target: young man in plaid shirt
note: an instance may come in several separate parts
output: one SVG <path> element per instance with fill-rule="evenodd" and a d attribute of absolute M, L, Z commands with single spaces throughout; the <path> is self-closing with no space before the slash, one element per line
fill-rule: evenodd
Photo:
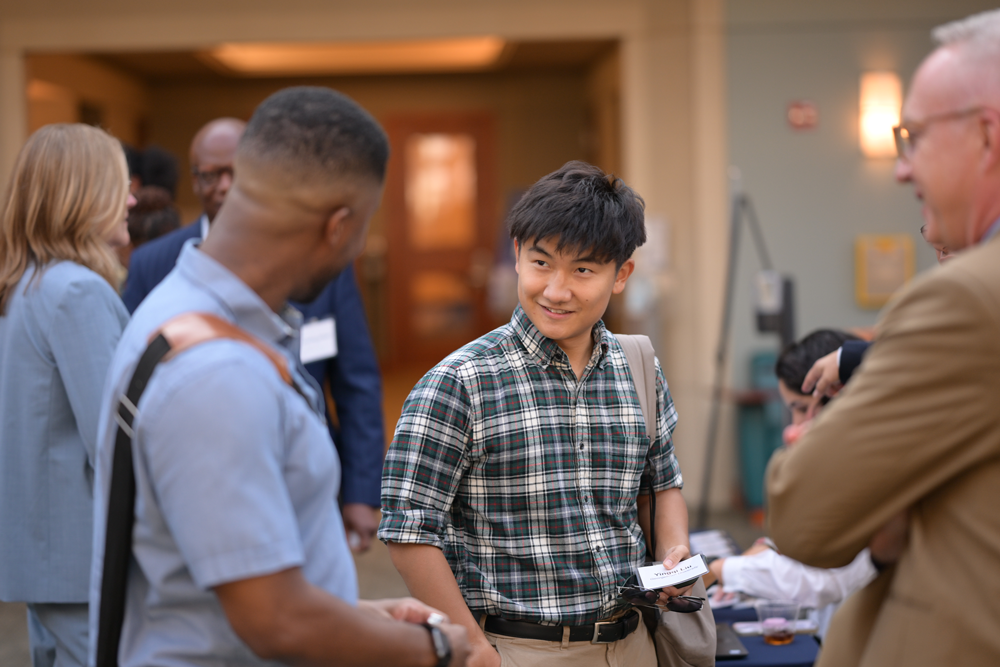
<path fill-rule="evenodd" d="M 508 222 L 516 253 L 519 303 L 510 323 L 459 349 L 426 374 L 409 395 L 385 462 L 382 491 L 383 513 L 379 533 L 412 594 L 467 627 L 473 649 L 469 666 L 528 665 L 596 665 L 640 667 L 657 665 L 653 644 L 638 614 L 617 592 L 643 562 L 646 543 L 636 510 L 642 473 L 651 473 L 657 504 L 656 555 L 668 569 L 689 556 L 687 510 L 680 491 L 682 478 L 670 438 L 678 418 L 657 361 L 658 435 L 651 443 L 626 357 L 601 320 L 612 295 L 621 292 L 634 268 L 633 250 L 645 241 L 643 200 L 621 181 L 586 163 L 571 162 L 537 182 L 512 210 Z M 669 588 L 663 592 L 671 597 L 685 591 Z"/>

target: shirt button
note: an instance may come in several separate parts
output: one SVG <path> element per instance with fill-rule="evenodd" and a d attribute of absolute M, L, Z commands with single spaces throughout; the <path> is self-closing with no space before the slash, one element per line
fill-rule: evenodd
<path fill-rule="evenodd" d="M 591 499 L 589 496 L 584 496 L 583 500 L 584 500 L 585 503 L 590 503 Z"/>
<path fill-rule="evenodd" d="M 581 442 L 579 443 L 579 447 L 581 450 L 584 449 L 584 444 L 585 443 Z"/>

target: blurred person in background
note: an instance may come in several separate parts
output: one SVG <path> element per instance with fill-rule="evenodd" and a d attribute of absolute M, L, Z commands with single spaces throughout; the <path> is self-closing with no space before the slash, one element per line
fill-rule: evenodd
<path fill-rule="evenodd" d="M 232 184 L 233 162 L 237 144 L 245 129 L 247 123 L 235 118 L 220 118 L 210 122 L 200 129 L 192 141 L 190 152 L 193 190 L 204 210 L 197 220 L 144 246 L 132 255 L 127 282 L 122 297 L 129 312 L 134 312 L 143 299 L 152 291 L 175 266 L 182 247 L 190 239 L 204 240 L 208 235 L 210 227 Z"/>
<path fill-rule="evenodd" d="M 872 539 L 887 521 L 908 508 L 909 546 L 872 584 L 847 600 L 832 621 L 818 667 L 904 665 L 1000 665 L 997 601 L 1000 597 L 1000 511 L 1000 257 L 1000 27 L 1000 10 L 992 10 L 936 28 L 933 34 L 939 46 L 918 67 L 903 106 L 901 123 L 897 128 L 896 180 L 911 184 L 922 205 L 928 238 L 961 255 L 911 282 L 894 298 L 880 319 L 872 348 L 838 400 L 822 413 L 793 449 L 777 452 L 768 468 L 770 535 L 785 554 L 810 565 L 835 568 L 847 564 L 867 545 L 877 554 Z"/>
<path fill-rule="evenodd" d="M 149 145 L 142 151 L 141 172 L 142 186 L 155 186 L 163 189 L 169 193 L 171 201 L 176 200 L 176 192 L 179 176 L 178 159 L 172 153 L 161 147 L 154 145 Z"/>
<path fill-rule="evenodd" d="M 810 567 L 781 554 L 773 548 L 773 543 L 764 538 L 740 556 L 716 559 L 710 562 L 710 581 L 718 581 L 724 593 L 741 593 L 755 597 L 793 602 L 812 609 L 809 617 L 817 623 L 819 638 L 824 637 L 834 611 L 846 597 L 867 585 L 877 575 L 877 567 L 871 559 L 869 549 L 864 549 L 848 566 L 831 569 Z M 848 341 L 860 339 L 846 332 L 833 330 L 819 330 L 788 346 L 780 353 L 776 366 L 780 394 L 791 415 L 790 434 L 811 419 L 812 397 L 798 391 L 807 372 L 817 360 Z M 786 446 L 794 446 L 794 436 L 786 439 Z"/>
<path fill-rule="evenodd" d="M 336 411 L 332 415 L 327 402 L 327 422 L 344 470 L 341 492 L 342 514 L 354 551 L 367 551 L 378 525 L 383 451 L 385 446 L 381 378 L 362 300 L 352 266 L 348 267 L 310 303 L 292 303 L 302 314 L 306 324 L 332 337 L 324 357 L 303 359 L 307 369 L 321 387 L 327 386 Z M 122 298 L 131 313 L 174 268 L 184 245 L 193 239 L 200 243 L 208 237 L 214 220 L 232 185 L 234 156 L 247 123 L 235 118 L 220 118 L 209 122 L 196 133 L 190 148 L 193 188 L 204 209 L 198 220 L 136 250 L 132 257 Z"/>
<path fill-rule="evenodd" d="M 142 154 L 140 150 L 124 142 L 120 142 L 125 155 L 129 174 L 129 187 L 130 193 L 134 196 L 142 185 Z"/>
<path fill-rule="evenodd" d="M 134 193 L 137 202 L 130 210 L 128 216 L 128 227 L 130 242 L 126 245 L 115 249 L 123 268 L 128 269 L 132 252 L 141 245 L 180 228 L 180 216 L 168 191 L 158 186 L 144 186 Z"/>
<path fill-rule="evenodd" d="M 113 286 L 117 264 L 113 247 L 128 244 L 126 208 L 133 203 L 125 157 L 119 143 L 101 130 L 81 124 L 45 126 L 31 136 L 19 154 L 7 191 L 0 226 L 0 533 L 0 600 L 26 602 L 33 667 L 66 667 L 86 664 L 88 639 L 87 618 L 92 529 L 94 457 L 101 392 L 115 347 L 129 318 Z"/>

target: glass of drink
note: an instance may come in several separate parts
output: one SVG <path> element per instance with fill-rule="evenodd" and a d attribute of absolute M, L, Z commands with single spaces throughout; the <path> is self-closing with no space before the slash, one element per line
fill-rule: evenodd
<path fill-rule="evenodd" d="M 765 642 L 772 645 L 782 645 L 791 643 L 794 638 L 796 621 L 798 617 L 799 607 L 798 603 L 761 600 L 756 604 L 756 609 L 762 628 L 763 637 Z"/>

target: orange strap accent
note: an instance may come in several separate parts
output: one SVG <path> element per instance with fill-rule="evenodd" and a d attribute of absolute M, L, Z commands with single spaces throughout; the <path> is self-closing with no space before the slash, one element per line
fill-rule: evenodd
<path fill-rule="evenodd" d="M 197 312 L 189 312 L 177 316 L 169 320 L 150 336 L 149 342 L 162 334 L 169 344 L 171 349 L 164 357 L 165 361 L 190 348 L 207 341 L 219 339 L 230 339 L 245 343 L 257 350 L 267 357 L 275 367 L 284 382 L 291 386 L 295 386 L 285 357 L 263 342 L 230 322 L 212 314 Z"/>

